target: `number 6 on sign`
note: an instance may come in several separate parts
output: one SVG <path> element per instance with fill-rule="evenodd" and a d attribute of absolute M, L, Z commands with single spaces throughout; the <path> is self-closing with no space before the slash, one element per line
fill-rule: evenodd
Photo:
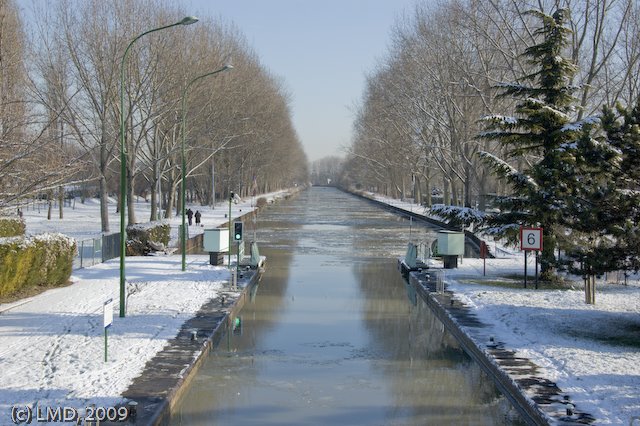
<path fill-rule="evenodd" d="M 521 250 L 537 251 L 541 251 L 543 247 L 543 228 L 529 228 L 521 227 L 520 232 Z"/>

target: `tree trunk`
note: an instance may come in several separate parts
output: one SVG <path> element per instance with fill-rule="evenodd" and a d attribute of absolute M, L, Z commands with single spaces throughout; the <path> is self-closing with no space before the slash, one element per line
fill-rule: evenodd
<path fill-rule="evenodd" d="M 108 197 L 107 181 L 104 173 L 101 173 L 99 181 L 100 205 L 101 227 L 102 232 L 107 233 L 110 231 L 109 226 Z"/>
<path fill-rule="evenodd" d="M 479 180 L 479 194 L 478 201 L 479 207 L 478 205 L 479 210 L 484 211 L 486 210 L 487 193 L 486 192 L 487 181 L 486 174 L 482 173 Z"/>
<path fill-rule="evenodd" d="M 450 196 L 449 181 L 446 176 L 443 176 L 443 204 L 446 205 L 450 205 Z"/>
<path fill-rule="evenodd" d="M 158 219 L 158 197 L 156 185 L 155 183 L 152 183 L 151 196 L 151 198 L 150 221 L 154 221 Z"/>
<path fill-rule="evenodd" d="M 596 276 L 590 273 L 584 280 L 585 296 L 585 303 L 595 305 L 596 278 Z"/>
<path fill-rule="evenodd" d="M 64 201 L 64 190 L 63 186 L 59 186 L 59 195 L 58 193 L 59 201 L 59 219 L 63 219 Z"/>
<path fill-rule="evenodd" d="M 455 178 L 449 180 L 451 189 L 451 205 L 455 205 L 456 206 L 460 205 L 459 203 L 459 199 L 458 186 Z"/>
<path fill-rule="evenodd" d="M 47 194 L 48 206 L 47 216 L 47 220 L 51 220 L 52 216 L 53 200 L 53 193 L 50 189 Z"/>
<path fill-rule="evenodd" d="M 471 200 L 471 166 L 468 162 L 465 167 L 464 193 L 464 206 L 467 207 L 472 207 Z"/>

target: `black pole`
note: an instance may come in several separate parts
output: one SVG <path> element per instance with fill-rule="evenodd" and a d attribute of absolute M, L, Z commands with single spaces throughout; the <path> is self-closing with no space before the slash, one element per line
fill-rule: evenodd
<path fill-rule="evenodd" d="M 538 251 L 535 251 L 535 289 L 538 289 Z"/>
<path fill-rule="evenodd" d="M 524 257 L 524 287 L 526 290 L 527 286 L 527 256 L 528 252 L 529 251 L 525 250 Z"/>

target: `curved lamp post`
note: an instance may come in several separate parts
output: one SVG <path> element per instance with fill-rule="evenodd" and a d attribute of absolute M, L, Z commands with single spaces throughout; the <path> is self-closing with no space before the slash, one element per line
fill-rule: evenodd
<path fill-rule="evenodd" d="M 186 182 L 186 165 L 185 146 L 186 124 L 186 99 L 188 91 L 192 84 L 201 79 L 233 68 L 231 64 L 226 64 L 220 69 L 195 77 L 188 83 L 183 92 L 182 99 L 182 132 L 181 155 L 182 159 L 181 174 L 181 205 L 182 215 L 181 242 L 182 264 L 182 271 L 186 271 L 186 224 L 185 220 L 186 208 L 185 202 Z"/>
<path fill-rule="evenodd" d="M 125 139 L 125 124 L 124 101 L 124 85 L 125 63 L 130 49 L 135 42 L 142 37 L 147 34 L 180 25 L 189 25 L 198 21 L 198 17 L 188 16 L 177 22 L 169 25 L 152 29 L 140 34 L 132 40 L 126 48 L 121 61 L 120 78 L 120 159 L 121 163 L 120 202 L 120 236 L 121 240 L 120 251 L 120 294 L 119 317 L 125 317 L 125 266 L 126 244 L 126 232 L 125 217 L 127 181 L 126 176 L 126 163 L 127 157 Z"/>

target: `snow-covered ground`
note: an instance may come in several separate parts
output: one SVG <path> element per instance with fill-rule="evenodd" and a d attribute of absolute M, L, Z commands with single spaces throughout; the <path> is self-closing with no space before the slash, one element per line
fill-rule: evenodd
<path fill-rule="evenodd" d="M 81 411 L 89 403 L 109 408 L 122 400 L 120 396 L 143 370 L 145 364 L 171 339 L 176 336 L 183 323 L 194 315 L 207 300 L 217 296 L 228 282 L 230 275 L 226 267 L 209 265 L 207 256 L 187 256 L 187 271 L 181 271 L 181 255 L 168 256 L 126 257 L 127 309 L 125 318 L 119 318 L 119 258 L 88 268 L 74 271 L 69 286 L 50 290 L 36 296 L 0 305 L 0 426 L 9 425 L 26 415 L 26 407 L 72 407 Z M 99 206 L 97 200 L 87 200 L 84 204 L 76 202 L 75 208 L 65 208 L 64 219 L 46 220 L 46 209 L 22 208 L 28 233 L 59 232 L 81 239 L 100 235 Z M 229 205 L 227 201 L 214 207 L 187 206 L 202 213 L 202 224 L 206 227 L 215 227 L 228 221 Z M 109 299 L 113 299 L 113 324 L 108 331 L 108 360 L 104 361 L 103 305 Z M 256 199 L 248 199 L 232 205 L 232 218 L 253 210 Z M 141 222 L 150 215 L 149 203 L 136 203 L 138 218 Z M 119 217 L 112 202 L 110 209 L 111 228 L 115 230 L 119 228 Z M 285 195 L 287 190 L 264 195 L 270 201 Z M 204 228 L 190 226 L 190 235 L 201 232 Z M 176 226 L 182 220 L 178 217 L 169 221 Z"/>
<path fill-rule="evenodd" d="M 579 409 L 594 416 L 597 424 L 640 425 L 640 277 L 632 275 L 625 286 L 623 278 L 613 274 L 597 281 L 596 305 L 587 305 L 580 277 L 565 277 L 571 282 L 563 289 L 533 289 L 533 280 L 529 281 L 527 289 L 522 288 L 524 269 L 524 254 L 517 249 L 501 246 L 489 239 L 489 247 L 499 258 L 486 260 L 486 276 L 483 276 L 483 259 L 463 259 L 457 269 L 445 270 L 445 281 L 458 299 L 472 308 L 479 320 L 488 325 L 486 333 L 505 343 L 506 348 L 516 351 L 518 357 L 528 358 L 541 367 L 540 375 L 557 383 L 564 393 L 568 394 Z M 369 193 L 372 198 L 415 213 L 424 214 L 424 208 L 409 201 L 401 201 Z M 536 264 L 533 256 L 528 256 L 528 273 L 532 275 Z M 478 342 L 480 347 L 487 346 L 485 342 Z"/>

